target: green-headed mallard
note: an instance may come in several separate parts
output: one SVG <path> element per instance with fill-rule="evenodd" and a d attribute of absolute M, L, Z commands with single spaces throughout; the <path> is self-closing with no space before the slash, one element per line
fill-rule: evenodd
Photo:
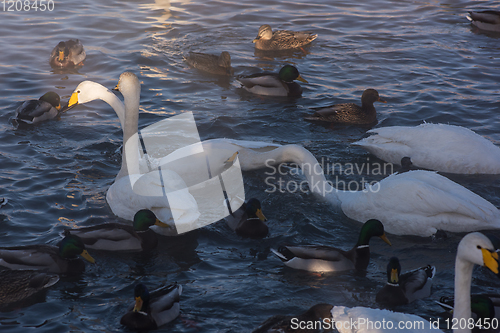
<path fill-rule="evenodd" d="M 487 31 L 500 32 L 500 11 L 486 10 L 487 11 L 474 12 L 470 11 L 468 16 L 466 16 L 469 21 L 475 26 L 480 29 Z"/>
<path fill-rule="evenodd" d="M 79 255 L 93 264 L 95 261 L 88 253 L 82 240 L 78 237 L 70 234 L 62 239 L 58 247 L 44 244 L 40 245 L 31 245 L 12 247 L 0 247 L 0 265 L 11 269 L 34 270 L 42 270 L 50 273 L 63 274 L 79 274 L 85 270 L 85 265 L 83 261 L 76 256 Z"/>
<path fill-rule="evenodd" d="M 133 226 L 116 223 L 108 223 L 87 227 L 75 229 L 69 229 L 64 231 L 65 235 L 70 234 L 75 235 L 81 238 L 87 248 L 97 250 L 120 251 L 139 251 L 152 249 L 156 247 L 158 243 L 157 234 L 148 227 L 155 225 L 163 227 L 168 227 L 168 225 L 163 223 L 157 219 L 156 215 L 148 209 L 144 209 L 137 212 L 134 217 Z"/>
<path fill-rule="evenodd" d="M 500 295 L 496 294 L 476 294 L 471 296 L 471 312 L 475 315 L 475 319 L 484 319 L 488 318 L 491 323 L 491 319 L 496 318 L 500 320 Z M 442 296 L 437 303 L 442 306 L 446 310 L 452 312 L 454 307 L 454 297 Z"/>
<path fill-rule="evenodd" d="M 412 301 L 430 296 L 432 281 L 436 271 L 435 267 L 430 265 L 407 272 L 401 275 L 401 266 L 397 257 L 392 257 L 387 266 L 387 284 L 376 294 L 376 301 L 385 305 L 394 306 L 411 303 Z"/>
<path fill-rule="evenodd" d="M 261 202 L 256 198 L 252 198 L 242 205 L 242 207 L 230 215 L 225 218 L 228 226 L 240 236 L 251 238 L 262 238 L 266 237 L 269 231 L 268 226 L 264 223 L 267 219 L 262 212 Z"/>
<path fill-rule="evenodd" d="M 0 305 L 3 306 L 12 303 L 21 301 L 53 285 L 59 281 L 59 275 L 47 274 L 43 272 L 31 270 L 2 270 L 0 273 Z"/>
<path fill-rule="evenodd" d="M 188 56 L 184 57 L 185 61 L 191 66 L 199 70 L 212 74 L 218 75 L 231 76 L 235 73 L 231 65 L 231 59 L 230 55 L 227 51 L 223 51 L 219 56 L 211 54 L 200 53 L 194 52 L 189 52 Z"/>
<path fill-rule="evenodd" d="M 305 312 L 297 316 L 285 316 L 279 315 L 271 317 L 261 324 L 259 328 L 255 329 L 252 333 L 277 333 L 284 332 L 303 333 L 324 332 L 323 330 L 317 329 L 311 329 L 310 325 L 297 325 L 297 323 L 310 323 L 323 322 L 324 319 L 328 320 L 331 316 L 332 305 L 328 304 L 316 304 Z M 324 321 L 325 323 L 329 321 Z"/>
<path fill-rule="evenodd" d="M 317 38 L 317 34 L 305 31 L 298 31 L 298 32 L 286 30 L 280 30 L 273 32 L 271 26 L 266 24 L 259 27 L 258 36 L 253 41 L 257 49 L 267 51 L 276 51 L 289 50 L 303 47 L 310 43 Z"/>
<path fill-rule="evenodd" d="M 22 103 L 16 110 L 15 116 L 15 120 L 19 123 L 19 122 L 31 124 L 39 122 L 57 117 L 61 109 L 60 100 L 60 96 L 56 93 L 51 91 L 46 93 L 37 100 L 29 100 Z"/>
<path fill-rule="evenodd" d="M 361 107 L 353 103 L 348 103 L 338 104 L 327 107 L 317 108 L 316 110 L 311 116 L 305 117 L 306 120 L 315 121 L 329 122 L 348 125 L 372 125 L 377 122 L 376 111 L 373 103 L 378 101 L 379 102 L 386 103 L 387 102 L 381 99 L 378 92 L 374 89 L 366 89 L 363 93 L 361 99 L 362 103 Z"/>
<path fill-rule="evenodd" d="M 182 287 L 176 284 L 163 287 L 154 291 L 150 294 L 147 287 L 141 283 L 136 285 L 134 290 L 135 304 L 131 306 L 128 312 L 121 318 L 120 323 L 130 329 L 139 330 L 146 330 L 155 329 L 172 321 L 180 314 L 180 307 L 179 302 L 182 291 Z"/>
<path fill-rule="evenodd" d="M 325 272 L 342 271 L 354 269 L 359 270 L 365 270 L 368 266 L 370 258 L 369 241 L 374 236 L 378 236 L 388 244 L 391 245 L 385 234 L 383 225 L 380 221 L 372 219 L 364 223 L 361 229 L 357 243 L 351 250 L 347 251 L 332 247 L 326 246 L 317 246 L 313 245 L 307 246 L 280 246 L 277 250 L 271 249 L 284 263 L 287 266 L 297 269 L 305 270 L 313 272 Z"/>
<path fill-rule="evenodd" d="M 301 77 L 296 67 L 289 65 L 284 65 L 278 74 L 274 73 L 258 73 L 238 78 L 239 81 L 244 89 L 254 94 L 270 96 L 277 96 L 300 97 L 302 93 L 302 89 L 300 85 L 293 80 L 298 80 L 307 83 L 307 81 Z"/>
<path fill-rule="evenodd" d="M 82 44 L 78 39 L 74 40 L 62 41 L 52 50 L 50 58 L 50 65 L 54 68 L 71 68 L 77 66 L 81 66 L 86 57 L 86 54 Z"/>

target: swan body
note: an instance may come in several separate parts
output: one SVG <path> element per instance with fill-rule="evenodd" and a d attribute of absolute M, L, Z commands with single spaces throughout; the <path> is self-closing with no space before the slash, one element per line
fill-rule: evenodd
<path fill-rule="evenodd" d="M 458 321 L 471 319 L 471 298 L 470 294 L 473 265 L 485 266 L 498 275 L 498 254 L 491 242 L 487 237 L 480 233 L 474 232 L 463 237 L 459 244 L 456 257 L 455 268 L 455 295 L 454 316 Z M 407 332 L 443 332 L 437 329 L 432 329 L 430 323 L 420 317 L 410 314 L 393 312 L 388 310 L 374 309 L 363 307 L 348 308 L 343 306 L 336 306 L 331 309 L 332 319 L 337 322 L 347 322 L 359 320 L 357 327 L 348 326 L 338 330 L 341 333 L 355 333 L 368 332 L 373 333 L 394 332 L 399 322 L 405 323 L 409 321 L 416 322 L 421 322 L 421 326 L 417 330 L 414 324 L 413 330 L 405 329 L 399 329 L 398 332 L 402 331 Z M 359 322 L 362 317 L 365 323 L 369 320 L 373 322 L 380 322 L 383 320 L 392 322 L 392 326 L 390 330 L 388 324 L 379 329 L 369 328 L 366 323 L 363 325 Z M 454 333 L 470 333 L 471 329 L 462 329 L 454 330 Z"/>
<path fill-rule="evenodd" d="M 243 88 L 247 91 L 257 95 L 289 97 L 300 97 L 302 94 L 302 89 L 300 85 L 293 80 L 298 80 L 307 83 L 307 81 L 301 77 L 297 69 L 293 66 L 289 65 L 285 65 L 280 71 L 279 73 L 258 73 L 238 78 L 238 80 L 242 85 Z"/>
<path fill-rule="evenodd" d="M 443 124 L 435 124 L 425 123 L 415 127 L 399 126 L 377 128 L 369 131 L 372 135 L 352 144 L 361 147 L 383 160 L 398 165 L 403 157 L 410 157 L 412 162 L 416 167 L 434 170 L 442 172 L 462 174 L 500 174 L 500 148 L 496 146 L 490 141 L 468 129 L 463 127 Z"/>
<path fill-rule="evenodd" d="M 31 124 L 37 123 L 46 120 L 54 118 L 58 116 L 61 109 L 60 101 L 60 97 L 57 93 L 53 92 L 48 92 L 42 96 L 37 100 L 29 100 L 22 103 L 16 110 L 15 115 L 15 119 L 19 124 L 19 122 Z"/>
<path fill-rule="evenodd" d="M 4 306 L 8 304 L 21 301 L 53 285 L 59 281 L 59 275 L 47 274 L 42 272 L 31 270 L 4 270 L 0 272 L 0 306 Z"/>
<path fill-rule="evenodd" d="M 270 25 L 266 24 L 259 27 L 258 36 L 253 41 L 255 44 L 255 48 L 264 51 L 280 51 L 300 48 L 309 44 L 318 37 L 317 35 L 310 32 L 302 31 L 294 32 L 296 31 L 283 30 L 273 31 Z"/>
<path fill-rule="evenodd" d="M 82 241 L 76 236 L 70 235 L 65 237 L 60 243 L 58 247 L 49 245 L 32 245 L 12 247 L 0 247 L 0 265 L 11 269 L 30 270 L 42 270 L 50 273 L 61 274 L 79 274 L 85 270 L 85 266 L 82 260 L 77 257 L 78 254 L 88 261 L 94 263 L 95 261 L 88 253 Z"/>
<path fill-rule="evenodd" d="M 170 285 L 157 289 L 150 294 L 145 285 L 141 284 L 136 285 L 134 292 L 135 304 L 129 307 L 129 311 L 121 318 L 120 323 L 128 328 L 141 331 L 155 329 L 172 321 L 179 316 L 180 311 L 180 307 L 179 303 L 183 288 L 179 285 Z"/>
<path fill-rule="evenodd" d="M 474 11 L 469 12 L 469 16 L 466 16 L 469 21 L 475 26 L 480 29 L 487 31 L 500 32 L 500 11 L 486 10 L 487 11 L 473 12 Z"/>
<path fill-rule="evenodd" d="M 388 283 L 376 294 L 376 301 L 385 305 L 396 306 L 411 303 L 412 301 L 430 296 L 433 276 L 435 276 L 436 268 L 430 265 L 423 267 L 401 274 L 401 266 L 397 257 L 392 257 L 387 267 L 387 273 Z"/>
<path fill-rule="evenodd" d="M 276 250 L 271 248 L 271 251 L 281 259 L 286 266 L 297 269 L 305 270 L 313 272 L 324 272 L 343 271 L 355 269 L 360 270 L 365 270 L 368 266 L 370 258 L 369 242 L 372 236 L 378 236 L 388 244 L 391 245 L 385 234 L 383 224 L 377 220 L 369 220 L 363 225 L 357 242 L 351 250 L 347 251 L 327 246 L 281 246 Z"/>
<path fill-rule="evenodd" d="M 386 101 L 379 97 L 379 93 L 374 89 L 366 89 L 363 93 L 361 98 L 362 104 L 361 106 L 351 103 L 336 104 L 328 107 L 317 108 L 315 112 L 311 116 L 305 117 L 305 120 L 327 122 L 346 125 L 374 125 L 377 121 L 376 111 L 373 104 L 375 102 L 379 102 L 386 103 Z"/>
<path fill-rule="evenodd" d="M 189 52 L 188 56 L 184 57 L 185 61 L 191 66 L 202 71 L 212 74 L 218 75 L 231 76 L 235 73 L 231 65 L 231 59 L 230 55 L 227 51 L 223 51 L 219 56 L 210 54 L 201 53 L 193 52 Z"/>
<path fill-rule="evenodd" d="M 70 68 L 83 65 L 83 61 L 86 59 L 86 54 L 82 44 L 78 39 L 74 40 L 62 41 L 52 50 L 50 58 L 50 65 L 54 68 Z"/>

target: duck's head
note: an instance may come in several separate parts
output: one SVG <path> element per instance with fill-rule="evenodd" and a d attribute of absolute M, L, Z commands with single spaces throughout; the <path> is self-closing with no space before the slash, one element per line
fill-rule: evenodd
<path fill-rule="evenodd" d="M 59 253 L 60 257 L 67 259 L 75 258 L 78 254 L 91 263 L 95 263 L 95 261 L 88 253 L 83 242 L 79 237 L 74 235 L 68 234 L 62 240 L 59 245 Z"/>
<path fill-rule="evenodd" d="M 60 96 L 56 93 L 51 91 L 44 94 L 44 95 L 39 98 L 39 100 L 44 101 L 49 103 L 55 108 L 59 111 L 61 109 L 60 100 Z"/>
<path fill-rule="evenodd" d="M 262 212 L 261 204 L 259 200 L 254 198 L 251 199 L 250 198 L 246 204 L 246 208 L 245 211 L 248 217 L 253 218 L 257 217 L 263 222 L 267 221 L 267 219 Z"/>
<path fill-rule="evenodd" d="M 231 59 L 230 55 L 227 51 L 223 51 L 219 57 L 218 60 L 218 65 L 222 67 L 226 68 L 231 66 Z"/>
<path fill-rule="evenodd" d="M 142 209 L 137 212 L 134 216 L 133 225 L 135 231 L 144 231 L 148 230 L 150 226 L 156 225 L 162 227 L 170 227 L 168 224 L 161 222 L 151 210 L 147 209 Z"/>
<path fill-rule="evenodd" d="M 476 314 L 480 318 L 495 318 L 495 307 L 493 301 L 488 297 L 484 295 L 471 295 L 471 311 Z"/>
<path fill-rule="evenodd" d="M 67 47 L 66 48 L 66 43 L 63 41 L 62 41 L 56 46 L 57 50 L 57 59 L 60 63 L 61 62 L 69 55 L 69 51 Z"/>
<path fill-rule="evenodd" d="M 399 282 L 399 277 L 401 270 L 401 266 L 397 257 L 392 257 L 389 262 L 387 266 L 387 273 L 388 283 L 394 284 L 398 284 Z"/>
<path fill-rule="evenodd" d="M 358 240 L 357 246 L 364 245 L 368 245 L 371 237 L 376 236 L 380 237 L 383 241 L 390 245 L 391 244 L 387 237 L 386 237 L 383 224 L 378 220 L 374 219 L 370 219 L 362 226 Z"/>
<path fill-rule="evenodd" d="M 472 232 L 463 237 L 458 246 L 457 253 L 457 260 L 465 261 L 470 263 L 488 267 L 493 272 L 498 275 L 499 271 L 499 258 L 498 253 L 489 238 L 478 232 Z"/>
<path fill-rule="evenodd" d="M 272 34 L 273 35 L 271 26 L 267 24 L 260 26 L 258 33 L 258 35 L 253 41 L 253 43 L 255 43 L 260 39 L 264 40 L 268 40 L 272 38 Z"/>
<path fill-rule="evenodd" d="M 279 73 L 279 77 L 282 81 L 290 83 L 296 80 L 306 83 L 308 83 L 306 80 L 301 77 L 299 72 L 296 67 L 286 64 L 288 65 L 283 66 Z"/>
<path fill-rule="evenodd" d="M 388 103 L 380 97 L 378 91 L 370 88 L 371 89 L 366 89 L 363 93 L 361 98 L 362 104 L 363 105 L 373 105 L 374 102 L 377 102 Z"/>
<path fill-rule="evenodd" d="M 135 305 L 133 309 L 134 312 L 146 312 L 148 311 L 150 298 L 149 292 L 147 288 L 144 284 L 141 283 L 136 285 L 134 291 Z"/>

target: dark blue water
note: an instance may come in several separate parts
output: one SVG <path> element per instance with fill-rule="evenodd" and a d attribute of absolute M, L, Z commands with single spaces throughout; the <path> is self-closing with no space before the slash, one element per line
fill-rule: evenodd
<path fill-rule="evenodd" d="M 2 246 L 45 243 L 56 244 L 63 228 L 118 221 L 106 204 L 105 195 L 120 167 L 122 134 L 117 117 L 109 105 L 98 101 L 76 107 L 58 119 L 25 129 L 15 129 L 9 120 L 22 100 L 37 98 L 52 89 L 66 100 L 80 81 L 91 80 L 114 88 L 122 71 L 133 71 L 142 82 L 140 128 L 184 111 L 193 111 L 202 140 L 219 137 L 301 144 L 318 157 L 341 163 L 381 162 L 350 143 L 363 137 L 366 129 L 322 127 L 302 120 L 310 108 L 343 102 L 359 102 L 363 89 L 376 88 L 388 104 L 376 104 L 379 126 L 418 125 L 424 121 L 466 126 L 500 145 L 499 58 L 499 36 L 474 31 L 464 16 L 469 9 L 500 8 L 490 1 L 390 1 L 386 0 L 290 2 L 284 1 L 178 1 L 158 0 L 154 3 L 56 0 L 54 12 L 2 12 L 0 22 L 0 197 L 8 197 L 9 203 L 0 209 L 0 238 Z M 372 261 L 366 274 L 353 273 L 320 275 L 286 269 L 268 250 L 281 243 L 330 245 L 348 249 L 354 245 L 361 225 L 307 193 L 268 193 L 263 171 L 245 172 L 246 197 L 259 197 L 269 220 L 270 236 L 259 241 L 238 238 L 221 222 L 176 238 L 160 237 L 160 247 L 150 256 L 94 252 L 95 261 L 79 279 L 63 279 L 48 291 L 44 302 L 0 314 L 0 330 L 7 332 L 123 331 L 118 321 L 132 300 L 133 285 L 140 280 L 152 288 L 176 281 L 184 286 L 180 318 L 159 330 L 177 332 L 248 332 L 272 314 L 299 314 L 315 303 L 326 302 L 336 305 L 376 307 L 375 295 L 385 282 L 385 267 L 390 256 L 398 255 L 404 271 L 432 263 L 438 268 L 433 296 L 397 310 L 435 318 L 442 311 L 433 301 L 453 292 L 453 270 L 456 246 L 463 235 L 450 233 L 448 240 L 438 242 L 428 238 L 390 236 L 392 248 L 375 238 L 372 242 Z M 263 70 L 278 71 L 286 62 L 295 65 L 309 84 L 303 84 L 303 97 L 295 100 L 270 99 L 245 95 L 234 80 L 213 78 L 188 67 L 181 56 L 191 51 L 219 54 L 223 50 L 230 51 L 235 74 L 250 74 Z M 255 53 L 253 41 L 261 24 L 267 23 L 278 29 L 310 30 L 320 35 L 307 52 L 272 58 Z M 59 41 L 79 37 L 88 53 L 84 67 L 72 72 L 53 71 L 48 62 L 51 50 Z M 500 207 L 498 176 L 452 176 L 455 180 Z M 500 281 L 481 268 L 474 271 L 473 291 L 498 291 Z M 362 175 L 349 175 L 346 180 L 358 180 Z M 382 179 L 384 175 L 368 175 L 369 179 Z"/>

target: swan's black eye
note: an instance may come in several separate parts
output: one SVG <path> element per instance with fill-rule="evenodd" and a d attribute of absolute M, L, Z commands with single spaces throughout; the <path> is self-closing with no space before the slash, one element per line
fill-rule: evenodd
<path fill-rule="evenodd" d="M 78 90 L 77 92 L 79 95 L 80 91 L 80 90 Z"/>
<path fill-rule="evenodd" d="M 477 245 L 477 249 L 481 249 L 481 246 L 479 245 Z"/>

